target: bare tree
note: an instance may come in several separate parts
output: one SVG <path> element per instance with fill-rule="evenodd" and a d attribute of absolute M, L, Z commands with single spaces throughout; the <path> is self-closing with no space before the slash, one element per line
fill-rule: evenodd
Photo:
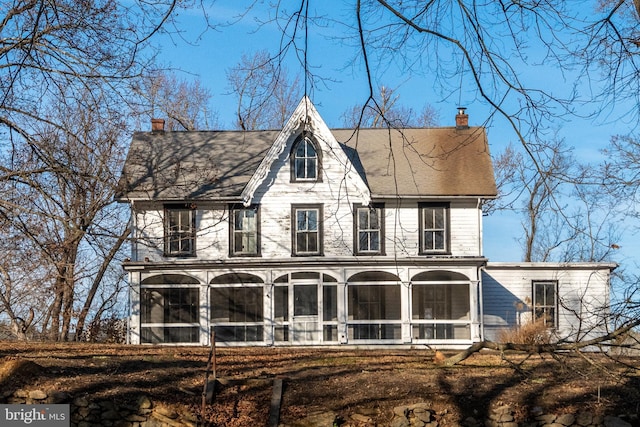
<path fill-rule="evenodd" d="M 302 95 L 302 91 L 298 78 L 290 79 L 287 70 L 281 66 L 278 60 L 271 57 L 267 51 L 259 51 L 251 56 L 243 55 L 238 65 L 227 71 L 227 79 L 232 92 L 238 96 L 236 128 L 244 130 L 271 129 L 281 128 L 295 108 Z"/>
<path fill-rule="evenodd" d="M 72 0 L 45 0 L 41 1 L 21 1 L 6 4 L 0 16 L 0 40 L 2 44 L 0 51 L 0 67 L 3 77 L 0 87 L 0 125 L 16 135 L 20 135 L 27 141 L 39 122 L 49 123 L 50 118 L 40 114 L 47 102 L 62 96 L 63 92 L 72 88 L 79 92 L 85 91 L 92 85 L 101 85 L 115 94 L 109 101 L 121 103 L 130 99 L 130 82 L 148 66 L 154 55 L 149 45 L 150 37 L 173 23 L 173 13 L 183 5 L 178 2 L 160 0 L 126 3 L 104 0 L 78 3 Z"/>
<path fill-rule="evenodd" d="M 117 255 L 128 234 L 126 217 L 111 208 L 117 173 L 120 169 L 124 154 L 121 137 L 125 125 L 123 113 L 107 109 L 95 110 L 96 102 L 100 95 L 99 87 L 76 98 L 71 93 L 40 114 L 53 124 L 42 123 L 29 137 L 30 142 L 14 141 L 17 150 L 10 160 L 10 168 L 1 168 L 0 183 L 12 190 L 14 197 L 0 200 L 0 214 L 37 255 L 35 259 L 42 260 L 43 270 L 52 273 L 39 285 L 50 292 L 46 297 L 47 305 L 30 306 L 42 319 L 42 330 L 48 329 L 50 338 L 57 340 L 67 340 L 72 329 L 72 319 L 80 312 L 79 329 L 82 329 L 98 289 L 107 285 L 103 280 L 108 267 Z M 7 275 L 21 275 L 33 268 L 29 261 L 14 258 Z M 5 309 L 12 310 L 11 298 L 5 298 Z M 20 253 L 9 253 L 19 258 Z"/>
<path fill-rule="evenodd" d="M 368 127 L 372 128 L 385 127 L 430 127 L 437 126 L 438 115 L 435 109 L 427 103 L 419 115 L 411 108 L 404 106 L 399 103 L 399 96 L 394 89 L 381 85 L 375 98 L 370 98 L 368 102 L 363 106 L 353 106 L 344 113 L 342 117 L 344 126 L 349 127 Z"/>
<path fill-rule="evenodd" d="M 212 110 L 209 104 L 212 96 L 209 90 L 204 87 L 199 79 L 189 81 L 179 78 L 175 73 L 163 71 L 157 71 L 152 73 L 146 78 L 142 80 L 142 86 L 139 91 L 139 95 L 146 102 L 142 109 L 146 118 L 165 118 L 165 129 L 171 131 L 209 129 L 217 127 L 217 116 Z"/>
<path fill-rule="evenodd" d="M 535 157 L 538 167 L 534 166 L 522 152 L 510 145 L 496 157 L 494 164 L 500 198 L 489 206 L 489 211 L 506 210 L 519 212 L 522 218 L 522 233 L 523 262 L 541 261 L 571 262 L 576 261 L 601 261 L 610 260 L 620 238 L 617 224 L 617 212 L 611 208 L 611 201 L 601 183 L 593 182 L 592 171 L 597 168 L 590 165 L 581 165 L 563 139 L 556 139 L 542 145 L 530 144 L 531 152 Z"/>

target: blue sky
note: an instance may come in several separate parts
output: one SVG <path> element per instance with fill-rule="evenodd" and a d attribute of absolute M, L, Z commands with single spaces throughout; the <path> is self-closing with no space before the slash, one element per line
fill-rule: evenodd
<path fill-rule="evenodd" d="M 180 75 L 187 79 L 195 75 L 212 94 L 212 106 L 217 112 L 221 128 L 231 128 L 235 115 L 235 97 L 229 94 L 226 77 L 227 70 L 237 64 L 243 54 L 252 54 L 260 50 L 274 51 L 278 49 L 282 34 L 274 24 L 257 25 L 256 16 L 263 19 L 273 12 L 268 6 L 260 3 L 243 19 L 227 26 L 221 25 L 214 30 L 206 28 L 201 11 L 194 9 L 184 13 L 178 18 L 181 30 L 187 29 L 181 37 L 161 37 L 156 40 L 162 51 L 159 59 L 167 66 L 181 71 Z M 368 89 L 361 61 L 353 61 L 354 50 L 345 44 L 356 40 L 339 40 L 345 29 L 327 20 L 322 27 L 310 26 L 308 59 L 314 73 L 330 78 L 324 84 L 316 85 L 309 95 L 330 128 L 342 126 L 341 115 L 350 107 L 367 99 Z M 492 153 L 500 153 L 510 142 L 519 147 L 516 135 L 505 119 L 491 115 L 491 109 L 478 96 L 472 82 L 463 80 L 454 83 L 460 89 L 446 98 L 434 89 L 435 76 L 408 74 L 398 65 L 391 63 L 384 71 L 379 73 L 379 82 L 395 89 L 403 105 L 419 111 L 428 103 L 438 111 L 440 125 L 447 126 L 453 125 L 456 108 L 460 104 L 467 107 L 471 125 L 483 125 L 487 127 Z M 597 161 L 603 148 L 613 134 L 624 133 L 636 125 L 622 121 L 608 123 L 605 116 L 597 121 L 574 118 L 551 124 L 584 161 Z M 517 240 L 521 234 L 520 218 L 513 213 L 506 212 L 485 217 L 485 255 L 494 261 L 519 261 L 523 252 Z M 571 76 L 564 75 L 552 68 L 531 69 L 523 66 L 520 76 L 532 85 L 541 87 L 548 91 L 562 93 L 568 91 L 573 83 Z M 228 7 L 219 2 L 206 11 L 216 23 L 235 21 L 243 6 Z M 348 9 L 340 2 L 318 2 L 320 8 L 329 6 L 331 10 L 317 12 L 350 18 Z M 622 244 L 621 259 L 629 259 L 635 252 L 634 241 L 636 236 L 629 233 L 630 238 Z M 286 65 L 291 75 L 301 71 L 303 66 L 289 53 Z M 585 90 L 591 82 L 583 82 Z M 437 52 L 446 56 L 448 52 Z"/>

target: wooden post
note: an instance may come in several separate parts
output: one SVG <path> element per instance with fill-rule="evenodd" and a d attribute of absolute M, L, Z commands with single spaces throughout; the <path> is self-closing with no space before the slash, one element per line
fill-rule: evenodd
<path fill-rule="evenodd" d="M 201 412 L 202 419 L 204 423 L 206 404 L 209 403 L 213 403 L 215 395 L 216 375 L 216 366 L 215 341 L 215 331 L 213 327 L 210 336 L 211 346 L 208 358 L 205 374 L 205 380 L 202 393 Z M 213 372 L 213 382 L 209 381 L 210 372 Z"/>
<path fill-rule="evenodd" d="M 279 378 L 274 379 L 272 397 L 270 406 L 269 423 L 269 427 L 277 427 L 279 423 L 279 418 L 281 403 L 283 388 L 283 379 Z"/>

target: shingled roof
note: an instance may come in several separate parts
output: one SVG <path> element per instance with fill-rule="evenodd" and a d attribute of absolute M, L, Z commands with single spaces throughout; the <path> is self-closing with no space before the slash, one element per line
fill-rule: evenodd
<path fill-rule="evenodd" d="M 332 133 L 369 187 L 372 197 L 414 196 L 419 197 L 467 196 L 491 198 L 497 195 L 492 165 L 484 129 L 479 127 L 444 127 L 438 128 L 384 129 L 335 129 Z M 280 132 L 279 131 L 233 131 L 135 132 L 120 181 L 116 200 L 139 200 L 187 201 L 194 200 L 239 200 L 241 193 Z"/>

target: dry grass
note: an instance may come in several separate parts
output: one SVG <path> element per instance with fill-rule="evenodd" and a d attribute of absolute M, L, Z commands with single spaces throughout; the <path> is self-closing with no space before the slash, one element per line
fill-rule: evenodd
<path fill-rule="evenodd" d="M 539 318 L 534 321 L 523 324 L 500 332 L 498 336 L 498 340 L 503 343 L 526 344 L 538 345 L 541 344 L 548 344 L 551 340 L 551 332 L 545 323 L 544 318 Z"/>
<path fill-rule="evenodd" d="M 637 404 L 640 400 L 640 377 L 637 369 L 623 378 L 620 365 L 601 355 L 593 355 L 606 370 L 597 368 L 580 357 L 570 354 L 557 358 L 541 355 L 504 354 L 484 351 L 471 357 L 458 366 L 446 367 L 434 363 L 435 352 L 425 349 L 281 348 L 219 348 L 217 352 L 217 374 L 221 381 L 214 404 L 207 408 L 206 418 L 210 425 L 227 427 L 264 426 L 268 415 L 273 378 L 284 378 L 285 385 L 280 420 L 289 424 L 317 409 L 331 410 L 345 419 L 359 410 L 366 409 L 378 414 L 375 420 L 381 426 L 388 425 L 394 406 L 427 401 L 435 411 L 444 414 L 440 420 L 445 425 L 459 424 L 468 416 L 485 419 L 491 406 L 507 404 L 518 410 L 520 421 L 526 419 L 534 406 L 553 413 L 588 411 L 600 414 L 625 414 L 637 412 Z M 203 347 L 170 347 L 0 342 L 0 394 L 21 388 L 65 391 L 72 395 L 127 403 L 141 394 L 148 395 L 155 402 L 179 405 L 199 414 L 208 350 Z M 626 364 L 640 367 L 640 360 L 627 357 Z"/>

